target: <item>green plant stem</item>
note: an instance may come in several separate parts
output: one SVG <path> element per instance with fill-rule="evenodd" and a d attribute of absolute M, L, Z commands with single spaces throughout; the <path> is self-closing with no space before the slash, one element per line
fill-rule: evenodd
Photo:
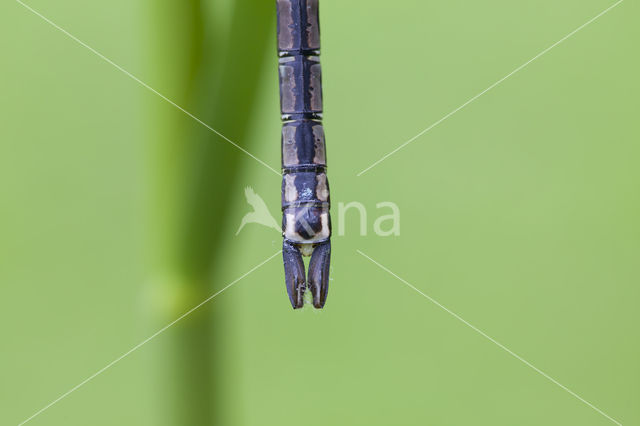
<path fill-rule="evenodd" d="M 227 210 L 233 182 L 241 168 L 240 164 L 249 161 L 252 168 L 257 165 L 235 148 L 182 112 L 158 99 L 153 99 L 153 113 L 149 124 L 152 186 L 150 229 L 151 266 L 154 278 L 152 282 L 156 319 L 161 322 L 173 319 L 214 292 L 212 281 L 224 250 L 220 245 L 222 230 L 228 225 Z M 198 0 L 162 1 L 152 5 L 152 61 L 160 91 L 179 105 L 241 145 L 245 145 L 245 138 L 251 125 L 251 111 L 254 104 L 267 43 L 273 31 L 273 5 L 269 2 L 235 1 L 230 32 L 223 43 L 218 32 L 207 26 L 213 20 L 206 16 L 202 3 Z M 208 306 L 191 315 L 164 336 L 161 345 L 162 356 L 157 366 L 157 388 L 159 399 L 158 425 L 217 425 L 223 414 L 223 407 L 216 406 L 217 397 L 216 364 L 225 349 L 222 344 L 223 332 L 212 319 Z"/>

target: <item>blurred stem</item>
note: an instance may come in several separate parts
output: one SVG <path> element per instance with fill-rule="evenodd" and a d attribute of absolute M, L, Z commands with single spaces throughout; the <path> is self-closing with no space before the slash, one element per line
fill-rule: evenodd
<path fill-rule="evenodd" d="M 217 266 L 224 254 L 221 245 L 222 231 L 228 222 L 226 211 L 233 182 L 239 172 L 241 162 L 256 168 L 255 163 L 226 142 L 166 102 L 156 98 L 151 100 L 153 112 L 149 125 L 153 194 L 151 203 L 150 238 L 154 315 L 160 323 L 170 321 L 214 292 L 218 286 L 211 285 Z M 152 22 L 151 54 L 156 87 L 174 101 L 241 145 L 245 143 L 268 42 L 273 37 L 274 5 L 270 2 L 235 1 L 229 33 L 222 41 L 219 29 L 212 28 L 211 5 L 205 8 L 200 0 L 155 0 L 149 6 Z M 216 363 L 221 357 L 223 332 L 215 325 L 208 306 L 193 314 L 163 336 L 161 346 L 162 355 L 156 376 L 160 398 L 157 425 L 216 425 L 222 417 L 221 407 L 216 406 L 217 396 Z"/>

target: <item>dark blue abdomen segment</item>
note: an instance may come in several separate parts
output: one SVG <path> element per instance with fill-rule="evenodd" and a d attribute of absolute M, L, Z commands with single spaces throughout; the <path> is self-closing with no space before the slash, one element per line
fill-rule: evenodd
<path fill-rule="evenodd" d="M 322 112 L 322 88 L 321 67 L 318 56 L 293 55 L 280 58 L 279 63 L 280 93 L 282 115 L 286 117 L 301 114 L 319 116 Z"/>
<path fill-rule="evenodd" d="M 287 51 L 312 51 L 320 49 L 320 38 L 318 8 L 318 0 L 277 0 L 278 14 L 278 48 L 280 52 Z"/>
<path fill-rule="evenodd" d="M 283 232 L 286 239 L 299 243 L 314 243 L 328 240 L 331 234 L 331 222 L 329 213 L 330 203 L 329 186 L 326 174 L 322 172 L 291 172 L 283 176 L 282 193 L 283 223 Z"/>
<path fill-rule="evenodd" d="M 304 205 L 328 206 L 330 202 L 329 186 L 326 173 L 322 172 L 315 172 L 292 172 L 283 176 L 282 191 L 282 205 L 283 209 L 293 206 Z"/>
<path fill-rule="evenodd" d="M 283 211 L 283 233 L 285 238 L 289 241 L 296 243 L 303 244 L 308 243 L 313 244 L 329 240 L 331 235 L 331 222 L 328 208 L 320 207 L 310 207 L 298 208 L 288 208 Z"/>
<path fill-rule="evenodd" d="M 326 166 L 326 155 L 324 130 L 321 122 L 317 120 L 303 119 L 284 123 L 282 131 L 282 167 L 286 170 L 314 170 L 323 171 Z"/>

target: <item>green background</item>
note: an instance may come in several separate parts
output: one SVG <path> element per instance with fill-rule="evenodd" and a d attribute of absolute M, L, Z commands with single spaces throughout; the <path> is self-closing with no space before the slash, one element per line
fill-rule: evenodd
<path fill-rule="evenodd" d="M 640 227 L 639 6 L 627 0 L 363 176 L 356 174 L 614 3 L 600 0 L 450 1 L 401 0 L 394 2 L 321 0 L 325 115 L 335 227 L 337 203 L 360 202 L 368 209 L 368 236 L 361 236 L 355 210 L 346 217 L 346 234 L 333 238 L 332 281 L 326 309 L 293 312 L 286 297 L 281 260 L 274 259 L 29 422 L 34 425 L 605 425 L 614 423 L 360 255 L 359 249 L 624 425 L 640 424 L 639 262 Z M 280 178 L 19 4 L 6 0 L 0 8 L 0 423 L 15 426 L 194 306 L 279 251 L 282 238 L 273 230 L 251 224 L 235 237 L 242 216 L 251 209 L 244 200 L 244 188 L 251 185 L 276 215 L 279 210 Z M 277 169 L 279 165 L 279 116 L 274 2 L 157 0 L 93 2 L 29 0 L 31 7 Z M 373 233 L 377 202 L 394 201 L 401 210 L 401 236 L 381 237 Z"/>

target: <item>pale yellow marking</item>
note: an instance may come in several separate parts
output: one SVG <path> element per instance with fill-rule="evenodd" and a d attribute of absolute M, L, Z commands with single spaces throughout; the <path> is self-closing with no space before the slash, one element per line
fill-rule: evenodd
<path fill-rule="evenodd" d="M 326 165 L 325 135 L 324 130 L 322 125 L 315 125 L 312 129 L 314 137 L 314 164 L 322 165 Z"/>
<path fill-rule="evenodd" d="M 310 101 L 310 106 L 313 111 L 322 111 L 323 106 L 322 101 L 321 69 L 321 65 L 319 63 L 311 66 L 310 69 L 310 81 L 309 88 L 311 96 Z"/>
<path fill-rule="evenodd" d="M 310 257 L 312 255 L 313 251 L 313 244 L 301 244 L 300 247 L 300 251 L 302 255 L 306 257 Z"/>
<path fill-rule="evenodd" d="M 294 126 L 285 126 L 282 131 L 283 133 L 283 162 L 285 167 L 291 166 L 299 164 L 299 159 L 297 153 L 297 149 L 295 141 L 295 136 L 298 129 Z"/>
<path fill-rule="evenodd" d="M 285 180 L 284 182 L 285 184 L 285 192 L 284 197 L 286 202 L 294 202 L 298 200 L 298 194 L 297 190 L 295 186 L 295 176 L 286 175 L 284 176 Z"/>
<path fill-rule="evenodd" d="M 327 177 L 325 173 L 323 173 L 316 176 L 317 185 L 316 186 L 316 195 L 319 200 L 324 202 L 328 201 L 329 195 L 329 191 L 327 181 Z"/>
<path fill-rule="evenodd" d="M 293 23 L 291 2 L 288 0 L 278 0 L 279 29 L 278 40 L 280 49 L 292 49 L 294 43 L 292 29 Z"/>
<path fill-rule="evenodd" d="M 290 113 L 294 111 L 295 107 L 296 98 L 295 91 L 296 85 L 294 75 L 294 71 L 293 67 L 285 65 L 280 65 L 281 83 L 281 103 L 283 112 Z"/>

